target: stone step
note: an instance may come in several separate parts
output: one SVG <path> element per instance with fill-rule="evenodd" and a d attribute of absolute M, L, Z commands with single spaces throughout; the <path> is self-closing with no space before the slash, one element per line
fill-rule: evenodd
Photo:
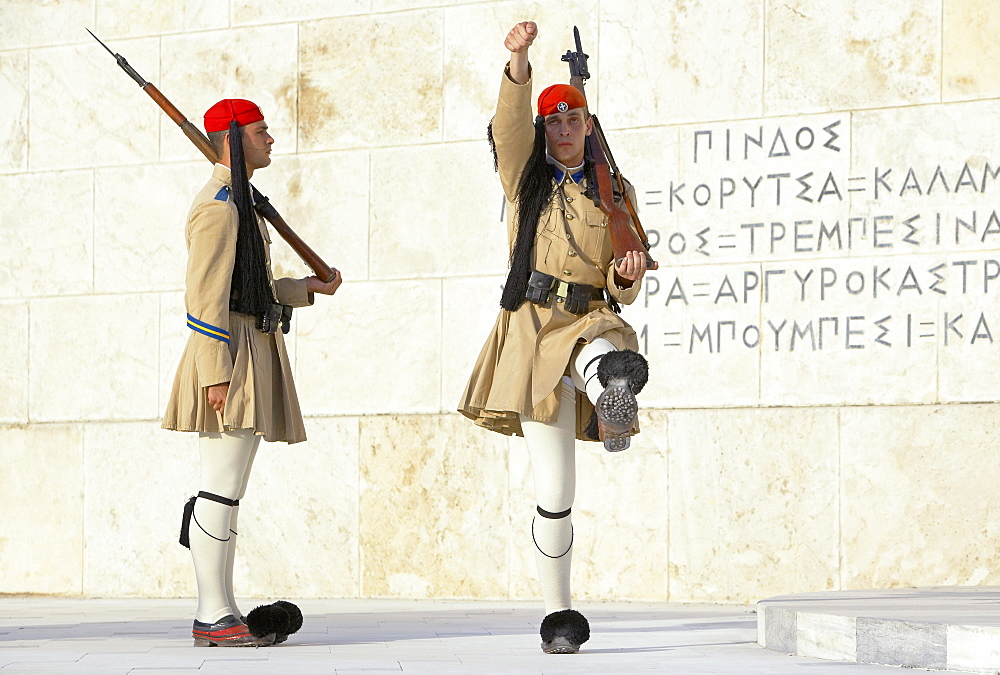
<path fill-rule="evenodd" d="M 758 643 L 768 649 L 800 656 L 861 663 L 965 672 L 996 673 L 1000 670 L 1000 587 L 929 587 L 905 589 L 833 591 L 778 596 L 758 602 Z"/>

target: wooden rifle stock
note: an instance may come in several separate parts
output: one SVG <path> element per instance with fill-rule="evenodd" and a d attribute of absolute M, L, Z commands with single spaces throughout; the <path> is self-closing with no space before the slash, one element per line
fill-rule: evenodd
<path fill-rule="evenodd" d="M 627 185 L 612 156 L 597 115 L 590 115 L 588 106 L 588 113 L 593 123 L 593 130 L 586 140 L 585 155 L 590 167 L 587 179 L 595 201 L 608 218 L 609 232 L 616 264 L 621 262 L 628 251 L 640 251 L 646 254 L 646 269 L 657 270 L 659 266 L 649 253 L 648 239 L 639 220 L 637 212 L 627 189 Z M 570 65 L 570 84 L 585 95 L 585 80 L 590 77 L 587 65 L 588 54 L 583 53 L 578 29 L 574 26 L 574 34 L 577 52 L 568 51 L 561 59 Z M 616 181 L 619 193 L 629 212 L 621 209 L 614 200 L 615 190 L 612 180 Z"/>
<path fill-rule="evenodd" d="M 327 283 L 337 277 L 337 271 L 325 263 L 292 229 L 265 196 L 250 184 L 255 209 L 278 233 L 320 280 Z M 219 159 L 208 138 L 175 107 L 153 84 L 146 81 L 135 71 L 121 55 L 113 52 L 91 32 L 91 35 L 115 57 L 119 65 L 150 97 L 170 118 L 207 159 L 214 164 Z"/>

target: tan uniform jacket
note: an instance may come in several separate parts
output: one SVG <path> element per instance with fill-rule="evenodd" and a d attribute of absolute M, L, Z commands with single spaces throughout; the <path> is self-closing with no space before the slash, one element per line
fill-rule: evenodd
<path fill-rule="evenodd" d="M 282 333 L 265 334 L 255 328 L 256 318 L 230 311 L 229 303 L 238 227 L 238 214 L 231 195 L 231 174 L 229 168 L 216 164 L 211 179 L 195 198 L 187 219 L 186 242 L 188 252 L 185 303 L 190 334 L 179 364 L 162 426 L 168 430 L 214 432 L 226 430 L 251 429 L 268 441 L 301 442 L 306 436 Z M 273 279 L 270 267 L 269 238 L 266 227 L 258 215 L 257 221 L 264 240 L 268 274 L 278 302 L 295 307 L 310 306 L 314 300 L 303 279 Z M 207 386 L 230 382 L 229 393 L 222 415 L 208 404 Z"/>
<path fill-rule="evenodd" d="M 556 421 L 560 402 L 556 386 L 566 372 L 574 347 L 602 336 L 619 348 L 639 349 L 634 330 L 602 301 L 594 300 L 585 316 L 566 312 L 560 303 L 552 301 L 542 306 L 525 301 L 514 313 L 502 309 L 492 332 L 482 349 L 458 409 L 479 425 L 500 433 L 521 435 L 519 414 L 547 423 Z M 631 304 L 639 294 L 640 282 L 621 290 L 614 284 L 613 255 L 605 214 L 585 195 L 582 187 L 565 176 L 556 189 L 552 201 L 539 218 L 533 252 L 533 268 L 566 281 L 607 288 L 621 304 Z M 517 186 L 533 148 L 534 138 L 531 81 L 519 86 L 504 72 L 493 127 L 500 177 L 507 200 L 506 208 L 509 245 L 514 247 Z M 588 440 L 583 434 L 594 408 L 585 395 L 577 391 L 577 438 Z"/>

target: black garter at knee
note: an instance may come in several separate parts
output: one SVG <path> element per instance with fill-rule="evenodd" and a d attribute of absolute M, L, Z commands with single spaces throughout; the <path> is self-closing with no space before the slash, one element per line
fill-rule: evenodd
<path fill-rule="evenodd" d="M 575 533 L 571 525 L 571 540 L 566 550 L 561 554 L 557 556 L 550 555 L 541 549 L 537 542 L 534 531 L 534 518 L 531 527 L 532 538 L 537 550 L 545 556 L 551 559 L 557 559 L 563 557 L 572 550 Z M 555 513 L 547 511 L 538 506 L 536 508 L 539 515 L 548 519 L 556 520 L 568 517 L 571 513 L 571 508 L 561 512 Z"/>
<path fill-rule="evenodd" d="M 225 539 L 220 539 L 207 532 L 200 524 L 194 516 L 194 508 L 196 500 L 200 497 L 229 506 L 234 507 L 239 505 L 239 500 L 233 500 L 210 493 L 204 491 L 200 491 L 197 496 L 190 497 L 183 508 L 182 521 L 179 539 L 179 543 L 186 548 L 190 548 L 189 530 L 191 518 L 194 518 L 195 522 L 202 531 L 207 535 L 218 541 L 229 541 L 229 538 Z"/>

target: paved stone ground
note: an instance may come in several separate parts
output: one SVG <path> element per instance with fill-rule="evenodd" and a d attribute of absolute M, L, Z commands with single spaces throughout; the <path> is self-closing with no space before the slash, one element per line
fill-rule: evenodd
<path fill-rule="evenodd" d="M 898 668 L 853 664 L 784 655 L 758 646 L 756 616 L 753 607 L 631 603 L 585 603 L 577 606 L 591 621 L 593 637 L 577 655 L 544 655 L 539 649 L 538 626 L 542 614 L 536 603 L 447 601 L 349 600 L 310 600 L 298 602 L 305 616 L 303 629 L 280 646 L 256 649 L 194 648 L 190 635 L 195 601 L 151 599 L 74 599 L 39 597 L 0 597 L 0 669 L 5 673 L 187 673 L 196 672 L 263 673 L 409 673 L 432 674 L 485 673 L 639 673 L 644 672 L 753 674 L 900 673 Z M 259 603 L 244 601 L 241 605 L 246 612 Z"/>

